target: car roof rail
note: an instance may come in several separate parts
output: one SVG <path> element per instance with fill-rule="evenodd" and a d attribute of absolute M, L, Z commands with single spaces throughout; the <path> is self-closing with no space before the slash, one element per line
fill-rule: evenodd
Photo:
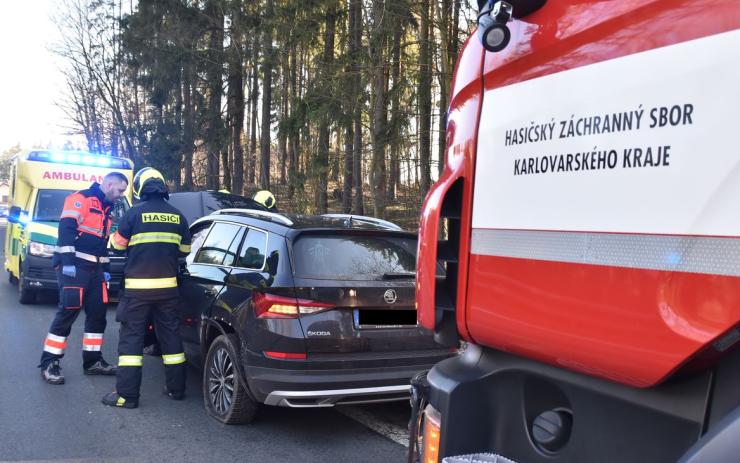
<path fill-rule="evenodd" d="M 373 224 L 381 226 L 390 229 L 394 230 L 403 231 L 403 229 L 398 225 L 389 221 L 384 220 L 372 217 L 358 215 L 348 214 L 323 214 L 322 217 L 332 218 L 347 219 L 351 222 L 354 221 Z"/>
<path fill-rule="evenodd" d="M 281 214 L 272 212 L 254 209 L 230 208 L 215 211 L 211 214 L 238 214 L 270 219 L 281 223 L 288 226 L 291 226 L 295 223 L 287 217 Z"/>

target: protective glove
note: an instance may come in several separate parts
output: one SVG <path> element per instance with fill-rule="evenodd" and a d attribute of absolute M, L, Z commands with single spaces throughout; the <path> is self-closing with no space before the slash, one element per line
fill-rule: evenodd
<path fill-rule="evenodd" d="M 76 267 L 73 265 L 66 265 L 62 267 L 62 271 L 63 275 L 73 278 L 76 276 Z"/>
<path fill-rule="evenodd" d="M 107 282 L 109 282 L 111 278 L 111 276 L 109 272 L 103 272 L 104 281 Z"/>

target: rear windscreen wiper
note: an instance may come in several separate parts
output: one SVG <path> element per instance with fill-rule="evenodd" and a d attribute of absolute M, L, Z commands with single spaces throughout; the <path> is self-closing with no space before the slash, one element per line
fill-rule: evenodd
<path fill-rule="evenodd" d="M 400 272 L 396 273 L 384 273 L 383 275 L 383 279 L 385 280 L 398 279 L 411 279 L 415 278 L 416 274 L 411 272 Z"/>

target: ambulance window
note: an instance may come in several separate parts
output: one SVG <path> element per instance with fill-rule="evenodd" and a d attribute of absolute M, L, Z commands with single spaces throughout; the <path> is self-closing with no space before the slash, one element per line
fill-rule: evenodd
<path fill-rule="evenodd" d="M 70 190 L 42 190 L 44 189 L 38 191 L 35 206 L 33 212 L 33 221 L 52 221 L 59 222 L 66 197 L 74 192 Z"/>

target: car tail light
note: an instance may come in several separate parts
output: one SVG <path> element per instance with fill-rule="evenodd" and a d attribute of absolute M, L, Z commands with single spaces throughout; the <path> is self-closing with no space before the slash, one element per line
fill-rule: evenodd
<path fill-rule="evenodd" d="M 315 301 L 273 295 L 263 293 L 253 292 L 253 301 L 257 318 L 296 318 L 300 315 L 304 315 L 311 314 L 334 308 L 334 305 Z"/>
<path fill-rule="evenodd" d="M 440 431 L 441 414 L 430 405 L 428 405 L 424 411 L 423 434 L 423 439 L 422 443 L 423 447 L 422 460 L 423 463 L 438 463 L 439 459 Z"/>

